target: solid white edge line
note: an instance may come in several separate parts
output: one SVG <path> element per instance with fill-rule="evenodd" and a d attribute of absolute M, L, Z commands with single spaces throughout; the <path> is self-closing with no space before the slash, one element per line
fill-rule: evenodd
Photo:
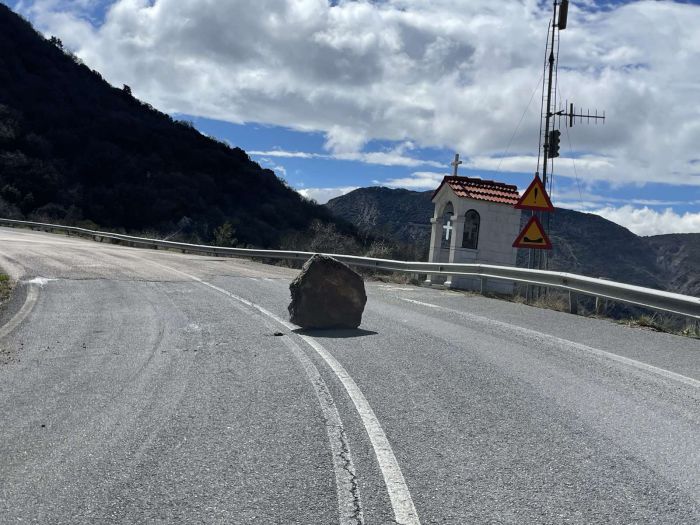
<path fill-rule="evenodd" d="M 530 337 L 534 336 L 547 339 L 559 345 L 575 348 L 581 351 L 590 353 L 600 357 L 620 363 L 685 384 L 692 387 L 700 388 L 700 381 L 677 373 L 626 357 L 622 356 L 586 345 L 561 338 L 550 334 L 547 334 L 523 327 L 488 318 L 433 304 L 406 298 L 399 298 L 403 301 L 427 307 L 440 309 L 451 312 L 476 321 L 486 321 L 502 328 L 522 333 Z"/>
<path fill-rule="evenodd" d="M 386 485 L 396 522 L 401 525 L 420 525 L 420 521 L 408 488 L 390 444 L 377 418 L 368 402 L 355 382 L 341 364 L 321 345 L 310 336 L 297 334 L 318 353 L 336 375 L 348 394 L 356 408 L 370 440 Z M 258 305 L 235 294 L 192 275 L 168 266 L 148 260 L 149 262 L 185 276 L 199 283 L 257 310 L 290 330 L 295 330 L 296 326 L 280 318 L 273 313 Z"/>
<path fill-rule="evenodd" d="M 20 325 L 32 310 L 38 299 L 39 293 L 39 286 L 35 284 L 28 284 L 27 296 L 24 303 L 18 312 L 4 325 L 0 329 L 0 339 L 4 338 Z"/>

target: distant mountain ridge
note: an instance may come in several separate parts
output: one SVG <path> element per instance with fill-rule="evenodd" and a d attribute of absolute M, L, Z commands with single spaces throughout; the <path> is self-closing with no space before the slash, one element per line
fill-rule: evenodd
<path fill-rule="evenodd" d="M 0 2 L 0 198 L 0 215 L 133 231 L 184 232 L 192 239 L 212 240 L 214 229 L 230 221 L 240 242 L 263 247 L 278 247 L 285 236 L 305 231 L 313 221 L 336 222 L 341 230 L 350 231 L 353 227 L 339 223 L 325 208 L 305 199 L 273 174 L 250 160 L 246 153 L 200 134 L 190 123 L 177 121 L 133 97 L 129 87 L 114 88 L 64 48 L 58 38 L 45 39 L 31 25 Z"/>
<path fill-rule="evenodd" d="M 368 187 L 355 190 L 343 196 L 332 199 L 325 206 L 336 216 L 342 218 L 354 225 L 361 231 L 389 239 L 401 243 L 418 245 L 426 258 L 430 235 L 430 227 L 429 218 L 433 215 L 432 191 L 419 192 L 402 189 L 391 189 L 383 187 Z"/>
<path fill-rule="evenodd" d="M 550 237 L 554 245 L 551 259 L 551 269 L 598 277 L 691 295 L 700 296 L 700 233 L 661 235 L 649 237 L 640 237 L 619 225 L 596 215 L 558 208 L 552 215 Z M 335 215 L 352 223 L 362 231 L 368 231 L 398 242 L 417 244 L 423 260 L 427 260 L 430 237 L 430 219 L 433 214 L 432 191 L 423 192 L 379 187 L 359 188 L 329 201 L 326 206 Z"/>

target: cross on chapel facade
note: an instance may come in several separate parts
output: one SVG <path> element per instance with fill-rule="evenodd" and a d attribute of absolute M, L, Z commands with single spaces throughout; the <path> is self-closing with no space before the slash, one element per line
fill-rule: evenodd
<path fill-rule="evenodd" d="M 446 224 L 442 226 L 445 231 L 445 240 L 449 242 L 450 238 L 450 234 L 453 229 L 452 225 L 451 224 L 451 220 L 448 220 Z"/>
<path fill-rule="evenodd" d="M 521 224 L 521 211 L 513 207 L 519 201 L 519 194 L 516 186 L 496 181 L 457 176 L 458 168 L 461 162 L 457 153 L 452 163 L 453 171 L 451 176 L 444 177 L 440 185 L 435 191 L 432 198 L 435 207 L 431 225 L 430 262 L 461 263 L 477 263 L 512 266 L 516 264 L 517 249 L 512 247 L 513 239 L 517 237 Z M 482 285 L 481 279 L 477 277 L 461 276 L 428 275 L 426 284 L 440 284 L 450 288 L 480 290 Z M 503 293 L 513 293 L 513 282 L 492 279 L 487 282 L 487 291 Z"/>

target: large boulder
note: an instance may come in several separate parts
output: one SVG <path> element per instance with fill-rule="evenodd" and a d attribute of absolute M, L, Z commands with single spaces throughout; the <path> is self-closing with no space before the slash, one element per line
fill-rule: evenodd
<path fill-rule="evenodd" d="M 367 298 L 362 277 L 343 263 L 331 257 L 316 254 L 305 263 L 300 273 L 290 285 L 292 300 L 288 308 L 291 322 L 303 328 L 357 328 L 360 324 Z"/>

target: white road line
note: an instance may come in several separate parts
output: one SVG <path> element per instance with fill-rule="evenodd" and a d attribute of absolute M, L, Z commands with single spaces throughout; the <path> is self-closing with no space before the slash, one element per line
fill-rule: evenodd
<path fill-rule="evenodd" d="M 408 488 L 390 444 L 385 433 L 371 407 L 359 388 L 352 378 L 344 368 L 329 352 L 312 337 L 298 334 L 306 343 L 318 353 L 336 375 L 353 402 L 368 434 L 386 485 L 396 522 L 402 525 L 421 525 Z M 148 260 L 148 262 L 188 277 L 201 284 L 217 291 L 256 310 L 290 330 L 295 330 L 296 326 L 280 318 L 266 309 L 250 301 L 192 275 L 168 266 Z"/>
<path fill-rule="evenodd" d="M 441 308 L 440 306 L 429 303 L 426 303 L 421 301 L 404 298 L 400 298 L 403 300 L 407 302 L 424 306 L 432 308 Z"/>
<path fill-rule="evenodd" d="M 393 451 L 385 434 L 371 407 L 359 388 L 352 378 L 337 360 L 315 340 L 308 336 L 300 335 L 320 355 L 333 371 L 342 383 L 353 402 L 362 420 L 375 452 L 388 492 L 397 522 L 403 525 L 418 525 L 420 522 L 409 491 Z"/>
<path fill-rule="evenodd" d="M 341 525 L 364 525 L 359 485 L 352 456 L 340 415 L 330 392 L 318 369 L 297 344 L 290 337 L 285 337 L 281 340 L 293 353 L 302 365 L 309 380 L 312 384 L 323 413 L 333 461 L 338 497 L 339 516 Z"/>
<path fill-rule="evenodd" d="M 399 298 L 403 301 L 431 308 L 439 309 L 455 313 L 473 321 L 490 324 L 502 329 L 518 332 L 529 337 L 543 338 L 563 347 L 572 348 L 629 366 L 676 381 L 695 388 L 700 388 L 700 381 L 677 373 L 642 362 L 582 344 L 564 339 L 550 334 L 546 334 L 538 331 L 477 315 L 471 314 L 447 307 L 405 298 Z"/>
<path fill-rule="evenodd" d="M 0 339 L 4 338 L 22 323 L 32 310 L 37 301 L 39 294 L 38 290 L 39 286 L 30 283 L 24 303 L 21 308 L 4 326 L 0 327 Z"/>

